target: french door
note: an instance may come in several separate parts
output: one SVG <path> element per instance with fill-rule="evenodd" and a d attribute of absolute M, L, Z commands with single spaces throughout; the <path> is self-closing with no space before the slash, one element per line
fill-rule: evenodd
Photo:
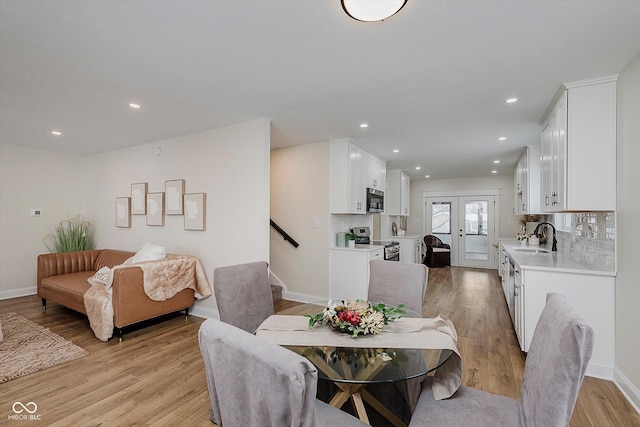
<path fill-rule="evenodd" d="M 451 265 L 485 268 L 496 268 L 496 252 L 494 248 L 496 222 L 495 211 L 496 196 L 492 195 L 465 195 L 463 196 L 445 196 L 425 197 L 424 221 L 425 229 L 425 234 L 432 234 L 451 246 Z"/>

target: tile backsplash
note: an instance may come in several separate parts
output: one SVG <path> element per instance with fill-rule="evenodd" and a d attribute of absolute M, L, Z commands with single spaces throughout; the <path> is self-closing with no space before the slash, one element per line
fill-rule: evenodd
<path fill-rule="evenodd" d="M 615 240 L 616 236 L 615 217 L 615 212 L 611 211 L 602 211 L 600 212 L 583 212 L 571 214 L 571 233 L 563 232 L 558 233 L 558 246 L 559 250 L 568 253 L 575 261 L 605 268 L 615 269 Z"/>

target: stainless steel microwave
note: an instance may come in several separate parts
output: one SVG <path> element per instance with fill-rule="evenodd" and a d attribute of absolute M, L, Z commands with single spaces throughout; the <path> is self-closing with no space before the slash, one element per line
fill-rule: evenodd
<path fill-rule="evenodd" d="M 366 200 L 367 212 L 372 213 L 384 213 L 384 192 L 373 188 L 367 188 L 367 195 Z"/>

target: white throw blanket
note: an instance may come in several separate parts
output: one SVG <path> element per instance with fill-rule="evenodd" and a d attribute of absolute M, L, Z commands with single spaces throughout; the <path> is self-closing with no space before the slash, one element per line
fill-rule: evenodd
<path fill-rule="evenodd" d="M 114 321 L 114 312 L 112 300 L 112 290 L 113 270 L 122 268 L 139 267 L 143 270 L 143 284 L 145 292 L 149 298 L 155 301 L 163 301 L 171 298 L 184 289 L 193 289 L 197 299 L 206 298 L 212 294 L 212 290 L 201 265 L 198 259 L 192 256 L 174 255 L 168 255 L 165 260 L 151 261 L 133 264 L 128 260 L 121 265 L 113 267 L 110 272 L 102 271 L 101 276 L 107 278 L 106 283 L 102 283 L 94 278 L 87 279 L 93 285 L 84 295 L 85 309 L 95 336 L 102 341 L 106 341 L 113 335 Z"/>

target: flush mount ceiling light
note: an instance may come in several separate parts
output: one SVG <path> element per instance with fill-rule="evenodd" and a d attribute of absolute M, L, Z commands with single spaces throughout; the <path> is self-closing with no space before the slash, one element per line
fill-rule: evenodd
<path fill-rule="evenodd" d="M 500 141 L 504 141 L 508 139 L 505 137 L 499 137 L 498 140 Z"/>
<path fill-rule="evenodd" d="M 61 136 L 62 134 L 62 132 L 60 131 L 54 130 L 50 132 L 52 133 L 51 134 L 55 135 L 56 136 Z"/>
<path fill-rule="evenodd" d="M 140 109 L 141 107 L 141 105 L 136 103 L 130 103 L 128 104 L 130 108 L 135 109 Z"/>
<path fill-rule="evenodd" d="M 369 22 L 381 21 L 392 16 L 402 9 L 408 0 L 341 0 L 342 7 L 350 17 L 358 21 Z"/>
<path fill-rule="evenodd" d="M 360 127 L 363 128 L 367 128 L 368 126 L 368 124 L 367 123 L 364 123 L 360 124 Z"/>
<path fill-rule="evenodd" d="M 509 98 L 508 100 L 507 98 L 505 102 L 508 103 L 514 103 L 518 101 L 518 99 L 516 98 Z"/>

